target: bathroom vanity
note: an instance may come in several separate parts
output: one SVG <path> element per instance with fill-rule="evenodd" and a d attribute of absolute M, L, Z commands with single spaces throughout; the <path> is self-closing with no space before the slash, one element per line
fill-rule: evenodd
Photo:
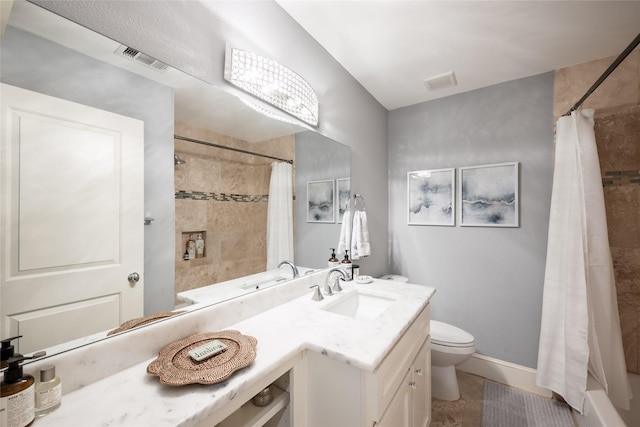
<path fill-rule="evenodd" d="M 142 426 L 331 426 L 335 427 L 406 426 L 428 426 L 430 419 L 430 371 L 429 301 L 435 290 L 430 287 L 379 280 L 366 284 L 346 283 L 342 292 L 313 302 L 310 286 L 324 284 L 326 269 L 223 303 L 210 306 L 114 337 L 101 343 L 54 357 L 49 361 L 57 364 L 65 389 L 62 406 L 55 412 L 36 421 L 35 426 Z M 228 329 L 257 338 L 257 355 L 253 363 L 219 384 L 172 387 L 161 384 L 158 378 L 147 374 L 146 368 L 165 345 L 194 333 Z M 275 384 L 273 401 L 268 407 L 258 407 L 251 403 L 252 397 L 271 384 Z M 39 366 L 36 362 L 24 368 L 29 373 Z"/>

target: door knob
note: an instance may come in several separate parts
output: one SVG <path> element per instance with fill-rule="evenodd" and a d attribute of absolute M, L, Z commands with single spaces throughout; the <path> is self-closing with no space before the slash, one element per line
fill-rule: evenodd
<path fill-rule="evenodd" d="M 128 281 L 131 282 L 137 283 L 139 281 L 140 277 L 138 273 L 136 272 L 134 272 L 128 275 Z"/>

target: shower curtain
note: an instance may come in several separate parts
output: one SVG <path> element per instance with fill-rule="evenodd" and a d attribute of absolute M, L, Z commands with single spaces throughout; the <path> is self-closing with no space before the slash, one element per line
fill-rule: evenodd
<path fill-rule="evenodd" d="M 268 204 L 267 227 L 267 270 L 275 269 L 281 261 L 286 260 L 293 261 L 294 254 L 293 241 L 293 214 L 292 201 L 293 197 L 292 184 L 292 165 L 284 162 L 273 162 L 270 183 Z"/>
<path fill-rule="evenodd" d="M 616 291 L 606 224 L 606 217 L 599 161 L 595 142 L 593 110 L 573 111 L 570 117 L 561 117 L 557 122 L 555 160 L 543 300 L 541 329 L 537 371 L 537 385 L 557 392 L 575 409 L 582 412 L 586 390 L 588 372 L 592 373 L 605 390 L 614 405 L 628 410 L 631 394 L 626 370 L 617 305 Z"/>

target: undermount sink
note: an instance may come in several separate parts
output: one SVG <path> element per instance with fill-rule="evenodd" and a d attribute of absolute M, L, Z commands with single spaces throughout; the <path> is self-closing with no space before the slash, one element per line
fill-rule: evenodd
<path fill-rule="evenodd" d="M 323 310 L 348 317 L 358 320 L 373 320 L 385 311 L 388 307 L 394 303 L 396 299 L 391 296 L 384 296 L 375 294 L 359 292 L 355 292 L 341 297 L 338 301 L 323 308 Z"/>

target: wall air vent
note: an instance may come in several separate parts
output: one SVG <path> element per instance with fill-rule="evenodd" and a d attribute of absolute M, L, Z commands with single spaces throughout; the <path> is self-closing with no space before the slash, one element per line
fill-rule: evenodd
<path fill-rule="evenodd" d="M 424 83 L 428 91 L 431 91 L 443 89 L 455 86 L 457 85 L 457 80 L 453 71 L 452 71 L 423 80 L 423 84 Z"/>
<path fill-rule="evenodd" d="M 161 72 L 166 70 L 169 66 L 162 62 L 133 48 L 121 45 L 114 53 L 117 55 L 124 57 L 153 69 Z"/>

